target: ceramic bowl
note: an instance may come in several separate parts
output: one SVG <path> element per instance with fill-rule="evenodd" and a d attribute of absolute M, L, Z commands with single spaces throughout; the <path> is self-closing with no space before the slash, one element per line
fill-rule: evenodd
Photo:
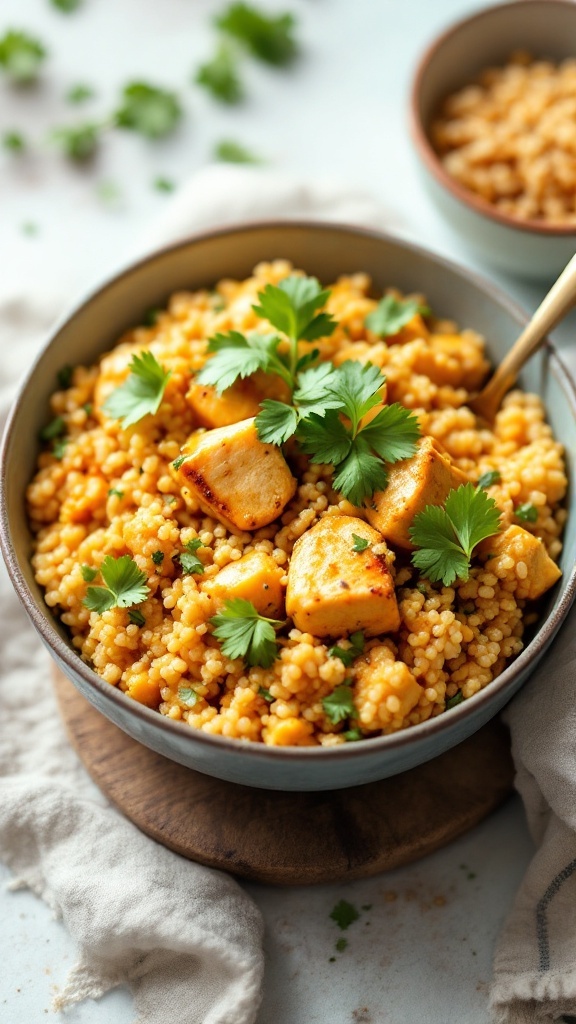
<path fill-rule="evenodd" d="M 494 716 L 521 686 L 544 653 L 568 612 L 576 588 L 576 515 L 569 516 L 562 560 L 563 578 L 548 596 L 539 631 L 517 659 L 488 687 L 449 712 L 401 733 L 331 748 L 285 748 L 243 743 L 193 730 L 135 702 L 101 679 L 75 652 L 65 631 L 46 605 L 30 566 L 31 540 L 24 511 L 25 489 L 34 472 L 37 453 L 35 439 L 46 420 L 49 396 L 54 388 L 57 372 L 64 364 L 90 364 L 128 328 L 141 322 L 145 309 L 162 305 L 173 291 L 209 286 L 222 277 L 245 278 L 259 261 L 283 257 L 326 283 L 343 273 L 363 270 L 371 274 L 376 292 L 392 284 L 407 292 L 422 291 L 436 312 L 484 334 L 492 359 L 497 362 L 509 348 L 527 317 L 492 285 L 422 249 L 367 230 L 324 224 L 286 222 L 258 224 L 199 236 L 154 254 L 120 273 L 94 292 L 56 327 L 16 398 L 5 432 L 1 455 L 1 544 L 12 581 L 39 634 L 59 666 L 90 702 L 132 737 L 165 756 L 206 774 L 252 786 L 284 790 L 336 789 L 374 781 L 416 766 L 462 741 Z M 574 385 L 550 346 L 532 360 L 522 377 L 522 386 L 543 396 L 554 431 L 566 446 L 572 480 L 576 455 L 576 394 Z"/>
<path fill-rule="evenodd" d="M 421 58 L 413 80 L 410 103 L 411 134 L 427 191 L 451 228 L 475 254 L 498 269 L 523 277 L 543 280 L 555 278 L 576 251 L 576 226 L 558 227 L 527 220 L 523 222 L 501 213 L 493 206 L 458 183 L 443 167 L 430 141 L 430 126 L 445 98 L 473 81 L 479 72 L 490 66 L 503 66 L 515 49 L 527 51 L 536 58 L 545 58 L 557 61 L 576 56 L 576 4 L 571 0 L 514 0 L 514 2 L 487 7 L 453 25 L 433 42 Z"/>

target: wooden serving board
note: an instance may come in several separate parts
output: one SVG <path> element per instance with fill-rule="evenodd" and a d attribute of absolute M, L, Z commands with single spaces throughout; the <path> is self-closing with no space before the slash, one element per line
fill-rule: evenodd
<path fill-rule="evenodd" d="M 296 885 L 333 882 L 368 877 L 413 861 L 447 844 L 483 819 L 509 795 L 513 782 L 513 769 L 507 729 L 496 719 L 460 745 L 421 766 L 391 778 L 351 789 L 313 793 L 289 793 L 254 789 L 218 780 L 173 763 L 133 740 L 91 706 L 58 670 L 54 682 L 61 714 L 75 749 L 97 785 L 135 825 L 155 840 L 187 858 L 251 880 L 278 885 Z"/>

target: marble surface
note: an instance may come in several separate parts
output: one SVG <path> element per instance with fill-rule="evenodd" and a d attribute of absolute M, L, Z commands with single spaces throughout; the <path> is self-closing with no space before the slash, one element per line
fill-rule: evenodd
<path fill-rule="evenodd" d="M 371 193 L 390 211 L 390 227 L 494 278 L 452 237 L 424 194 L 407 132 L 407 94 L 417 58 L 436 32 L 478 6 L 477 0 L 354 0 L 261 0 L 272 11 L 292 10 L 297 17 L 304 52 L 295 67 L 284 72 L 250 64 L 246 69 L 248 100 L 238 109 L 221 108 L 190 84 L 192 69 L 212 51 L 214 35 L 210 20 L 224 5 L 207 0 L 164 0 L 160 5 L 136 0 L 86 0 L 78 13 L 63 16 L 46 0 L 1 0 L 0 36 L 8 26 L 36 33 L 51 51 L 40 87 L 17 94 L 0 79 L 0 131 L 16 127 L 34 141 L 32 152 L 21 160 L 0 153 L 0 295 L 33 288 L 39 299 L 57 294 L 69 301 L 119 264 L 168 198 L 151 187 L 159 174 L 179 183 L 209 162 L 215 142 L 233 137 L 266 159 L 272 167 L 297 175 L 331 179 Z M 359 883 L 290 890 L 248 885 L 266 920 L 267 976 L 258 1024 L 395 1024 L 422 1019 L 423 1007 L 430 1024 L 489 1024 L 487 993 L 495 939 L 532 852 L 520 800 L 514 796 L 499 811 L 456 843 L 412 866 Z M 75 960 L 75 945 L 47 908 L 28 892 L 8 892 L 9 872 L 0 867 L 0 1020 L 5 1024 L 33 1024 L 52 1017 L 50 1000 Z M 45 141 L 50 129 L 76 117 L 61 97 L 78 80 L 97 87 L 98 99 L 76 112 L 79 118 L 105 116 L 123 84 L 139 77 L 181 91 L 187 112 L 182 128 L 169 140 L 153 144 L 128 133 L 110 132 L 94 165 L 79 169 L 71 166 Z M 129 993 L 120 990 L 67 1011 L 68 1024 L 130 1023 L 133 1017 Z M 367 908 L 346 933 L 348 948 L 336 953 L 335 942 L 341 934 L 328 914 L 341 897 Z M 499 283 L 528 309 L 535 308 L 545 288 L 498 275 Z M 574 316 L 555 335 L 570 363 Z M 119 194 L 115 202 L 103 201 L 102 187 L 112 184 Z"/>

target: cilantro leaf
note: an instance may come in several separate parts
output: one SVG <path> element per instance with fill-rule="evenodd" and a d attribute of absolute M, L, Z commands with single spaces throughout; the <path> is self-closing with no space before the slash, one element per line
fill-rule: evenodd
<path fill-rule="evenodd" d="M 93 98 L 95 93 L 92 87 L 84 83 L 79 83 L 69 88 L 65 98 L 70 104 L 81 104 Z"/>
<path fill-rule="evenodd" d="M 242 2 L 231 3 L 225 12 L 216 19 L 216 24 L 219 29 L 239 40 L 249 49 L 253 56 L 269 64 L 281 66 L 291 63 L 297 54 L 298 47 L 293 35 L 295 20 L 291 14 L 287 13 L 278 16 L 268 15 L 256 7 Z"/>
<path fill-rule="evenodd" d="M 146 350 L 133 357 L 129 365 L 130 373 L 125 382 L 112 392 L 103 406 L 105 413 L 113 419 L 120 419 L 123 430 L 134 424 L 148 414 L 156 414 L 162 401 L 166 385 L 171 376 L 171 371 L 165 371 L 151 352 Z"/>
<path fill-rule="evenodd" d="M 375 310 L 365 317 L 365 326 L 380 337 L 394 336 L 418 313 L 425 315 L 430 313 L 429 309 L 413 299 L 396 299 L 391 295 L 387 295 L 382 298 Z"/>
<path fill-rule="evenodd" d="M 180 683 L 178 687 L 178 700 L 186 706 L 186 707 L 191 708 L 201 699 L 191 685 L 184 684 Z"/>
<path fill-rule="evenodd" d="M 65 364 L 57 373 L 57 381 L 60 389 L 65 390 L 69 388 L 72 382 L 73 368 L 70 364 Z"/>
<path fill-rule="evenodd" d="M 88 587 L 86 597 L 83 603 L 89 609 L 100 613 L 114 607 L 127 607 L 138 604 L 145 600 L 149 593 L 146 574 L 140 570 L 131 556 L 125 555 L 116 558 L 107 554 L 100 567 L 100 572 L 105 586 Z"/>
<path fill-rule="evenodd" d="M 82 4 L 83 0 L 51 0 L 52 5 L 64 13 L 70 13 L 75 11 Z"/>
<path fill-rule="evenodd" d="M 217 100 L 232 105 L 240 102 L 244 96 L 244 91 L 238 71 L 238 62 L 234 50 L 228 46 L 221 44 L 214 57 L 200 66 L 195 75 L 195 82 L 207 90 Z"/>
<path fill-rule="evenodd" d="M 340 407 L 340 399 L 332 392 L 332 386 L 337 372 L 331 362 L 324 362 L 314 367 L 310 367 L 299 372 L 296 379 L 297 383 L 293 396 L 293 400 L 302 419 L 312 412 L 322 416 L 328 409 L 336 409 Z"/>
<path fill-rule="evenodd" d="M 187 456 L 186 454 L 182 454 L 175 459 L 172 463 L 174 469 L 178 470 L 186 460 Z"/>
<path fill-rule="evenodd" d="M 446 700 L 445 705 L 445 710 L 449 710 L 456 706 L 464 700 L 463 694 L 460 689 L 456 694 Z"/>
<path fill-rule="evenodd" d="M 329 657 L 336 657 L 340 659 L 346 667 L 350 667 L 355 659 L 364 651 L 364 635 L 361 631 L 357 631 L 350 635 L 348 639 L 350 644 L 350 648 L 343 648 L 337 645 L 331 647 L 328 651 Z"/>
<path fill-rule="evenodd" d="M 119 127 L 135 131 L 148 138 L 161 138 L 174 130 L 182 117 L 182 110 L 178 97 L 173 93 L 144 82 L 134 82 L 125 86 L 122 93 L 122 102 L 114 115 L 115 123 Z"/>
<path fill-rule="evenodd" d="M 9 30 L 0 40 L 0 65 L 15 84 L 24 84 L 32 82 L 37 76 L 41 65 L 46 56 L 46 51 L 43 45 L 35 38 L 21 31 Z"/>
<path fill-rule="evenodd" d="M 410 458 L 416 453 L 417 448 L 416 443 L 420 435 L 419 418 L 399 403 L 385 406 L 362 430 L 360 435 L 381 458 L 390 463 Z"/>
<path fill-rule="evenodd" d="M 156 191 L 167 193 L 170 193 L 174 191 L 176 187 L 175 183 L 170 179 L 165 177 L 159 176 L 153 180 L 153 186 Z"/>
<path fill-rule="evenodd" d="M 518 506 L 514 509 L 514 515 L 523 522 L 534 523 L 538 522 L 538 510 L 532 503 L 525 503 Z"/>
<path fill-rule="evenodd" d="M 271 703 L 275 701 L 275 699 L 268 689 L 260 686 L 258 690 L 258 694 L 268 703 Z"/>
<path fill-rule="evenodd" d="M 120 499 L 124 497 L 124 492 L 117 488 L 110 488 L 108 491 L 108 497 L 116 497 Z"/>
<path fill-rule="evenodd" d="M 477 486 L 484 489 L 488 488 L 494 484 L 501 481 L 501 474 L 497 469 L 487 471 L 481 475 L 477 482 Z"/>
<path fill-rule="evenodd" d="M 345 683 L 338 686 L 328 695 L 322 701 L 324 712 L 331 723 L 336 724 L 350 717 L 356 717 L 357 713 L 353 699 L 353 692 L 351 686 Z"/>
<path fill-rule="evenodd" d="M 204 574 L 204 565 L 195 553 L 199 547 L 203 546 L 202 542 L 198 537 L 185 543 L 186 551 L 178 556 L 179 561 L 181 565 L 185 575 L 192 574 Z"/>
<path fill-rule="evenodd" d="M 342 734 L 346 742 L 354 742 L 360 740 L 364 738 L 364 734 L 360 728 L 354 728 L 346 731 Z"/>
<path fill-rule="evenodd" d="M 322 289 L 316 278 L 293 275 L 280 282 L 278 286 L 269 284 L 257 295 L 261 303 L 252 307 L 256 313 L 267 320 L 275 327 L 294 341 L 301 339 L 311 341 L 321 337 L 328 336 L 335 330 L 336 323 L 330 315 L 317 313 L 327 302 L 330 292 Z"/>
<path fill-rule="evenodd" d="M 260 411 L 256 417 L 255 421 L 258 437 L 262 442 L 278 445 L 282 444 L 295 434 L 298 422 L 298 412 L 294 407 L 272 399 L 265 399 L 261 404 Z"/>
<path fill-rule="evenodd" d="M 476 488 L 472 483 L 465 483 L 447 495 L 444 508 L 430 504 L 421 512 L 416 515 L 409 530 L 411 539 L 418 549 L 412 554 L 412 563 L 432 582 L 442 582 L 449 587 L 456 579 L 466 580 L 469 575 L 470 561 L 473 549 L 482 540 L 497 533 L 500 527 L 500 513 L 493 499 L 488 497 L 485 490 Z"/>
<path fill-rule="evenodd" d="M 74 160 L 81 162 L 89 159 L 94 156 L 99 145 L 102 126 L 92 121 L 78 125 L 57 127 L 51 132 L 51 140 L 62 150 L 65 155 Z"/>
<path fill-rule="evenodd" d="M 155 565 L 158 566 L 162 564 L 164 557 L 164 553 L 159 549 L 152 553 L 152 560 Z"/>
<path fill-rule="evenodd" d="M 312 412 L 299 425 L 297 435 L 302 450 L 309 454 L 313 463 L 332 463 L 336 465 L 344 461 L 349 454 L 352 444 L 352 440 L 337 411 L 329 410 L 324 417 Z"/>
<path fill-rule="evenodd" d="M 277 355 L 277 351 L 280 340 L 276 335 L 262 335 L 254 332 L 244 335 L 236 331 L 231 331 L 227 334 L 217 334 L 208 341 L 208 351 L 216 354 L 207 361 L 196 376 L 196 380 L 201 383 L 213 385 L 220 394 L 228 388 L 239 378 L 245 378 L 260 369 L 266 372 L 276 372 L 286 378 L 286 370 Z"/>
<path fill-rule="evenodd" d="M 224 162 L 243 164 L 259 164 L 263 161 L 249 150 L 233 140 L 228 139 L 224 139 L 215 144 L 213 151 L 213 159 Z"/>
<path fill-rule="evenodd" d="M 130 608 L 128 614 L 130 623 L 141 627 L 145 625 L 146 621 L 145 617 L 139 609 L 135 608 L 134 609 Z"/>
<path fill-rule="evenodd" d="M 3 148 L 15 154 L 21 154 L 26 148 L 26 141 L 23 135 L 19 131 L 13 130 L 7 130 L 2 135 L 2 144 Z"/>
<path fill-rule="evenodd" d="M 351 420 L 353 430 L 355 434 L 360 421 L 367 412 L 382 402 L 379 392 L 385 382 L 385 378 L 378 367 L 369 362 L 364 364 L 351 360 L 347 360 L 335 370 L 331 387 L 334 394 L 338 399 L 343 413 Z"/>
<path fill-rule="evenodd" d="M 338 952 L 343 952 L 347 947 L 348 943 L 347 938 L 341 937 L 336 941 L 335 947 Z"/>
<path fill-rule="evenodd" d="M 214 627 L 214 636 L 222 642 L 221 647 L 224 654 L 232 659 L 243 658 L 249 666 L 259 665 L 266 668 L 270 667 L 278 655 L 278 648 L 274 626 L 282 625 L 281 621 L 261 616 L 251 602 L 240 598 L 235 598 L 226 601 L 221 612 L 215 615 L 209 620 Z"/>
<path fill-rule="evenodd" d="M 370 545 L 370 543 L 368 539 L 361 537 L 354 533 L 352 533 L 353 543 L 352 547 L 352 551 L 356 553 L 360 553 L 366 550 Z"/>
<path fill-rule="evenodd" d="M 372 453 L 368 444 L 360 433 L 352 442 L 349 453 L 345 459 L 337 465 L 333 481 L 334 489 L 342 492 L 345 497 L 354 505 L 361 506 L 366 498 L 376 492 L 385 489 L 388 479 L 385 466 L 381 459 Z"/>
<path fill-rule="evenodd" d="M 41 440 L 46 441 L 52 440 L 64 434 L 66 429 L 66 425 L 63 417 L 59 416 L 51 420 L 50 423 L 41 430 L 40 435 Z"/>
<path fill-rule="evenodd" d="M 97 575 L 99 570 L 97 568 L 89 566 L 88 564 L 82 564 L 81 567 L 81 572 L 83 580 L 87 582 L 93 582 Z"/>
<path fill-rule="evenodd" d="M 58 437 L 53 442 L 52 449 L 52 453 L 57 460 L 62 460 L 65 454 L 66 447 L 69 442 L 69 437 Z"/>
<path fill-rule="evenodd" d="M 347 901 L 342 899 L 333 909 L 329 916 L 337 925 L 341 930 L 345 930 L 360 917 L 358 910 L 352 904 Z"/>

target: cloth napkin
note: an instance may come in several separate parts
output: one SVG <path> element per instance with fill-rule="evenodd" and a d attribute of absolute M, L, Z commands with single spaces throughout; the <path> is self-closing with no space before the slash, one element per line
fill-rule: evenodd
<path fill-rule="evenodd" d="M 21 608 L 4 569 L 0 565 L 0 619 L 2 623 L 0 695 L 3 717 L 0 733 L 0 857 L 14 873 L 13 888 L 28 887 L 45 900 L 62 920 L 78 944 L 79 960 L 56 999 L 55 1010 L 89 997 L 97 998 L 120 983 L 132 987 L 139 1024 L 253 1024 L 260 1001 L 263 970 L 262 923 L 260 912 L 237 883 L 225 874 L 188 861 L 150 840 L 110 805 L 90 779 L 69 744 L 60 721 L 50 681 L 50 661 Z M 384 226 L 388 218 L 372 200 L 327 182 L 309 186 L 257 169 L 212 166 L 194 177 L 174 198 L 163 220 L 149 226 L 132 257 L 196 230 L 253 218 L 306 216 Z M 61 310 L 66 281 L 60 287 L 33 297 L 12 287 L 0 292 L 0 414 L 4 420 L 17 378 L 30 364 L 46 330 Z"/>

